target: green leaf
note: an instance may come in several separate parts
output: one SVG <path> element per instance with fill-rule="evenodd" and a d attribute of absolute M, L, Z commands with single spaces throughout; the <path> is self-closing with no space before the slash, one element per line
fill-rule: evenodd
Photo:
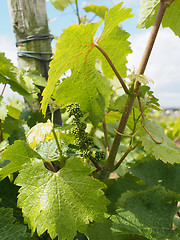
<path fill-rule="evenodd" d="M 4 77 L 8 77 L 10 79 L 14 80 L 16 79 L 15 75 L 16 76 L 14 71 L 15 69 L 14 65 L 10 62 L 12 61 L 10 60 L 5 57 L 5 53 L 0 52 L 0 82 L 5 83 L 3 84 L 7 83 Z"/>
<path fill-rule="evenodd" d="M 172 164 L 175 163 L 180 163 L 180 152 L 174 142 L 169 139 L 165 134 L 164 131 L 164 129 L 155 122 L 151 122 L 150 120 L 145 120 L 145 126 L 146 128 L 154 139 L 153 141 L 152 138 L 150 136 L 144 129 L 140 130 L 139 135 L 140 139 L 145 150 L 146 151 L 150 154 L 154 155 L 157 160 L 160 159 L 164 162 L 168 162 Z M 154 141 L 163 142 L 161 143 L 157 143 Z"/>
<path fill-rule="evenodd" d="M 22 141 L 18 140 L 19 141 L 15 141 L 15 143 L 7 148 L 2 154 L 1 157 L 5 160 L 9 160 L 12 162 L 6 166 L 2 169 L 0 171 L 0 181 L 4 179 L 7 176 L 12 173 L 20 170 L 25 163 L 30 163 L 32 160 L 32 158 L 37 158 L 41 159 L 40 155 L 31 149 L 28 144 Z"/>
<path fill-rule="evenodd" d="M 157 187 L 150 188 L 144 191 L 137 192 L 133 191 L 129 191 L 123 194 L 119 200 L 119 204 L 121 207 L 117 212 L 117 213 L 112 219 L 114 223 L 112 228 L 115 232 L 124 233 L 126 230 L 126 233 L 133 233 L 141 235 L 151 240 L 178 239 L 179 235 L 176 237 L 176 231 L 172 232 L 172 227 L 173 219 L 177 211 L 177 201 L 179 200 L 179 196 L 176 193 L 168 192 L 160 186 L 155 186 Z"/>
<path fill-rule="evenodd" d="M 32 127 L 28 133 L 27 136 L 27 141 L 31 147 L 31 148 L 35 149 L 33 148 L 41 142 L 45 141 L 46 137 L 50 134 L 53 128 L 53 124 L 49 121 L 45 123 L 39 123 Z"/>
<path fill-rule="evenodd" d="M 15 221 L 15 217 L 14 219 L 12 209 L 8 208 L 4 208 L 0 207 L 0 239 L 3 240 L 32 240 L 36 238 L 31 238 L 27 232 L 26 234 L 27 227 L 18 223 L 14 223 Z"/>
<path fill-rule="evenodd" d="M 95 223 L 95 222 L 88 225 L 87 231 L 86 232 L 86 236 L 87 236 L 89 240 L 113 240 L 114 238 L 113 233 L 112 235 L 111 227 L 112 223 L 110 219 L 105 219 L 103 222 L 99 223 Z"/>
<path fill-rule="evenodd" d="M 113 102 L 111 104 L 109 108 L 113 110 L 117 110 L 121 113 L 123 113 L 128 99 L 128 95 L 126 94 L 124 94 L 119 97 Z M 133 107 L 138 109 L 140 110 L 138 99 L 136 98 L 133 104 Z M 142 109 L 145 109 L 146 105 L 146 104 L 143 98 L 141 98 L 141 101 Z"/>
<path fill-rule="evenodd" d="M 54 92 L 54 97 L 56 101 L 57 105 L 65 105 L 72 102 L 76 102 L 80 103 L 82 111 L 89 113 L 89 117 L 93 124 L 97 125 L 104 115 L 104 111 L 108 104 L 110 93 L 109 82 L 96 70 L 95 65 L 97 59 L 102 60 L 102 67 L 105 75 L 111 76 L 115 75 L 107 64 L 106 60 L 95 46 L 93 38 L 100 24 L 101 23 L 92 23 L 94 24 L 80 25 L 73 25 L 63 31 L 63 33 L 60 37 L 57 44 L 57 49 L 53 60 L 50 64 L 50 67 L 48 83 L 43 93 L 42 110 L 44 115 L 51 96 Z M 118 4 L 106 14 L 104 31 L 97 42 L 103 48 L 107 49 L 112 47 L 116 42 L 112 42 L 112 38 L 118 38 L 121 43 L 118 49 L 120 55 L 122 55 L 120 59 L 114 59 L 118 56 L 113 49 L 106 53 L 112 54 L 112 59 L 117 66 L 117 68 L 122 74 L 126 75 L 126 67 L 124 66 L 126 63 L 126 57 L 131 50 L 130 50 L 128 41 L 126 41 L 129 35 L 117 27 L 119 23 L 132 16 L 129 12 L 132 10 L 128 9 L 126 10 L 123 8 L 121 9 L 122 4 Z M 71 68 L 71 76 L 68 78 L 63 80 L 61 84 L 57 87 L 57 91 L 55 93 L 55 86 L 58 80 L 62 75 L 65 72 Z"/>
<path fill-rule="evenodd" d="M 131 10 L 130 8 L 126 9 L 122 7 L 122 3 L 120 3 L 111 8 L 107 13 L 106 11 L 104 22 L 104 27 L 103 31 L 101 35 L 97 41 L 98 45 L 103 49 L 110 58 L 117 70 L 121 76 L 122 77 L 126 77 L 127 73 L 126 75 L 127 68 L 126 66 L 127 62 L 126 58 L 132 51 L 130 47 L 130 42 L 126 40 L 129 38 L 130 34 L 123 30 L 119 26 L 120 23 L 127 19 L 132 17 L 134 15 L 130 14 Z M 97 58 L 101 60 L 102 64 L 102 70 L 104 75 L 113 78 L 115 75 L 111 68 L 102 54 L 99 53 L 97 57 Z"/>
<path fill-rule="evenodd" d="M 74 0 L 50 0 L 50 1 L 54 6 L 55 8 L 61 11 L 62 11 L 70 4 L 74 3 Z"/>
<path fill-rule="evenodd" d="M 21 113 L 21 111 L 15 107 L 14 107 L 10 105 L 7 106 L 8 111 L 8 115 L 16 119 L 19 119 L 19 117 Z"/>
<path fill-rule="evenodd" d="M 7 109 L 7 105 L 4 101 L 2 96 L 0 96 L 0 119 L 4 121 L 7 115 L 8 110 Z"/>
<path fill-rule="evenodd" d="M 176 35 L 180 37 L 180 10 L 179 12 L 180 6 L 180 0 L 174 0 L 174 1 L 166 10 L 165 14 L 163 18 L 162 25 L 164 27 L 169 27 L 175 34 Z"/>
<path fill-rule="evenodd" d="M 94 169 L 79 159 L 71 156 L 66 162 L 65 167 L 55 173 L 47 170 L 41 161 L 37 160 L 29 164 L 22 170 L 16 179 L 15 183 L 19 186 L 21 186 L 20 193 L 18 199 L 18 205 L 22 210 L 25 221 L 29 226 L 33 233 L 37 227 L 38 235 L 40 235 L 47 230 L 53 240 L 57 235 L 59 239 L 72 240 L 78 231 L 84 233 L 88 223 L 95 221 L 102 221 L 104 218 L 104 214 L 106 211 L 106 206 L 109 202 L 105 197 L 101 189 L 106 187 L 105 185 L 99 181 L 92 178 L 89 175 Z"/>
<path fill-rule="evenodd" d="M 106 6 L 100 6 L 92 4 L 89 5 L 85 7 L 84 8 L 85 11 L 88 12 L 92 12 L 94 13 L 101 18 L 104 19 L 105 15 L 105 14 L 108 9 Z"/>
<path fill-rule="evenodd" d="M 175 135 L 179 130 L 180 132 L 180 117 L 179 117 L 176 122 L 174 126 L 173 127 L 173 135 Z"/>
<path fill-rule="evenodd" d="M 170 190 L 176 192 L 180 194 L 180 190 L 179 186 L 180 180 L 180 164 L 176 164 L 170 165 L 172 164 L 166 163 L 166 164 L 159 160 L 155 160 L 151 157 L 147 157 L 147 158 L 143 160 L 146 162 L 141 163 L 134 167 L 129 168 L 128 170 L 134 175 L 139 178 L 143 180 L 146 184 L 146 186 L 152 186 L 160 184 L 161 185 L 167 190 Z"/>
<path fill-rule="evenodd" d="M 158 11 L 159 7 L 160 0 L 140 0 L 140 3 L 141 9 L 137 26 L 137 28 L 148 28 L 153 25 Z"/>
<path fill-rule="evenodd" d="M 0 182 L 0 199 L 1 199 L 0 203 L 0 207 L 10 208 L 13 209 L 13 215 L 16 219 L 19 222 L 23 223 L 23 219 L 21 210 L 18 208 L 17 207 L 17 198 L 19 187 L 18 187 L 11 182 L 10 182 L 8 178 L 5 178 L 4 180 Z"/>
<path fill-rule="evenodd" d="M 110 201 L 111 202 L 109 206 L 108 205 L 108 210 L 113 214 L 117 206 L 115 205 L 119 197 L 128 190 L 133 190 L 138 191 L 143 190 L 145 186 L 141 183 L 137 177 L 130 175 L 132 174 L 127 173 L 124 177 L 120 177 L 116 179 L 110 179 L 107 184 L 108 187 L 106 191 L 106 195 L 107 197 Z"/>
<path fill-rule="evenodd" d="M 47 83 L 46 79 L 39 74 L 38 72 L 34 71 L 32 72 L 27 72 L 27 76 L 33 80 L 33 82 L 35 85 L 45 87 Z"/>
<path fill-rule="evenodd" d="M 139 18 L 137 28 L 148 28 L 152 26 L 153 25 L 158 12 L 160 0 L 150 0 L 152 1 L 146 0 L 140 0 L 141 9 Z M 179 12 L 180 6 L 180 0 L 175 0 L 168 6 L 167 4 L 167 8 L 165 12 L 164 16 L 162 20 L 162 25 L 165 29 L 165 27 L 169 27 L 175 34 L 176 35 L 180 37 L 180 10 Z"/>
<path fill-rule="evenodd" d="M 119 208 L 116 215 L 112 216 L 113 225 L 112 228 L 113 232 L 117 234 L 117 233 L 124 234 L 135 234 L 147 237 L 150 235 L 151 229 L 142 223 L 139 222 L 139 221 L 133 213 L 124 209 Z"/>

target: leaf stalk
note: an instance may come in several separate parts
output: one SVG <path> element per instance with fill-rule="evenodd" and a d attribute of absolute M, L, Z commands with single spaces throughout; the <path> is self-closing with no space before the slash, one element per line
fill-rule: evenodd
<path fill-rule="evenodd" d="M 124 81 L 121 77 L 119 73 L 115 67 L 111 60 L 107 54 L 102 48 L 103 47 L 101 47 L 96 43 L 94 43 L 94 45 L 104 56 L 112 69 L 117 77 L 124 90 L 126 94 L 129 94 L 129 91 L 125 83 L 124 82 Z"/>

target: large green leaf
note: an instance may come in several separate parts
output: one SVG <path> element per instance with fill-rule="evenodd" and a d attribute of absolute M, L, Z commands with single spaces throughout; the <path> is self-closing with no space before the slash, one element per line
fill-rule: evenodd
<path fill-rule="evenodd" d="M 78 231 L 84 233 L 88 223 L 95 221 L 102 221 L 104 217 L 104 213 L 106 212 L 106 206 L 109 202 L 105 197 L 101 189 L 105 187 L 105 185 L 99 181 L 92 178 L 88 175 L 95 169 L 85 163 L 80 159 L 71 156 L 67 161 L 64 167 L 57 172 L 51 172 L 46 169 L 41 161 L 37 160 L 29 164 L 27 164 L 17 177 L 15 182 L 18 186 L 22 186 L 18 198 L 18 205 L 22 210 L 25 221 L 34 232 L 36 228 L 39 235 L 41 235 L 44 231 L 48 230 L 48 232 L 53 239 L 58 235 L 59 239 L 68 240 L 72 240 Z"/>
<path fill-rule="evenodd" d="M 180 152 L 173 141 L 172 141 L 165 135 L 164 130 L 162 127 L 155 122 L 151 122 L 150 120 L 146 120 L 145 122 L 145 126 L 151 135 L 154 139 L 154 141 L 147 132 L 143 129 L 139 132 L 140 139 L 145 150 L 150 154 L 154 155 L 157 160 L 160 159 L 164 162 L 168 162 L 172 164 L 175 163 L 180 163 Z M 158 143 L 154 142 L 156 141 L 160 143 Z"/>
<path fill-rule="evenodd" d="M 157 161 L 150 157 L 147 157 L 147 159 L 150 158 L 149 160 L 139 164 L 135 167 L 129 168 L 129 171 L 133 173 L 136 176 L 141 179 L 145 182 L 147 186 L 152 186 L 160 184 L 165 188 L 172 191 L 176 192 L 180 194 L 180 189 L 179 185 L 180 181 L 180 164 L 176 164 L 172 165 L 168 163 L 166 163 L 166 164 L 159 160 Z"/>
<path fill-rule="evenodd" d="M 110 77 L 115 75 L 107 64 L 106 60 L 95 46 L 93 38 L 100 24 L 101 23 L 92 23 L 85 26 L 83 24 L 79 25 L 73 25 L 63 31 L 63 33 L 60 37 L 57 44 L 57 49 L 53 60 L 50 65 L 49 78 L 47 86 L 43 93 L 42 110 L 44 115 L 51 96 L 55 91 L 55 85 L 64 72 L 71 69 L 71 77 L 63 80 L 61 84 L 57 88 L 57 90 L 53 97 L 54 97 L 58 105 L 65 105 L 72 102 L 79 102 L 81 106 L 82 111 L 89 113 L 89 116 L 94 125 L 97 125 L 104 115 L 105 108 L 108 104 L 110 93 L 109 85 L 106 79 L 96 70 L 95 65 L 97 58 L 101 59 L 102 63 L 102 67 L 105 75 L 110 76 Z M 100 38 L 96 41 L 111 56 L 117 69 L 121 73 L 125 75 L 126 67 L 124 66 L 126 63 L 126 57 L 131 51 L 127 39 L 129 35 L 117 27 L 119 23 L 132 16 L 129 9 L 125 10 L 120 2 L 120 4 L 118 4 L 107 13 L 105 19 L 105 25 L 104 30 Z M 115 51 L 113 49 L 108 51 L 108 49 L 118 42 L 114 39 L 114 37 L 119 39 L 121 44 L 119 44 Z M 117 55 L 115 52 L 120 52 L 117 60 Z"/>
<path fill-rule="evenodd" d="M 93 223 L 89 224 L 86 232 L 86 236 L 87 236 L 89 240 L 113 240 L 114 238 L 113 233 L 112 235 L 111 227 L 112 223 L 110 219 L 105 219 L 103 222 L 99 223 Z"/>
<path fill-rule="evenodd" d="M 15 223 L 15 218 L 13 217 L 13 213 L 12 209 L 8 208 L 4 208 L 0 207 L 0 239 L 3 240 L 32 240 L 37 238 L 32 238 L 31 239 L 30 234 L 26 233 L 27 227 L 18 223 Z"/>
<path fill-rule="evenodd" d="M 84 8 L 85 11 L 88 12 L 92 12 L 94 13 L 101 18 L 104 19 L 105 15 L 105 14 L 108 9 L 106 6 L 100 6 L 92 4 L 89 5 L 85 7 Z"/>
<path fill-rule="evenodd" d="M 74 0 L 50 0 L 50 1 L 54 6 L 55 8 L 61 11 L 63 11 L 69 4 L 74 3 Z"/>
<path fill-rule="evenodd" d="M 179 200 L 179 196 L 172 192 L 168 192 L 163 188 L 159 186 L 155 186 L 157 187 L 150 188 L 144 191 L 137 192 L 133 191 L 129 191 L 123 194 L 119 201 L 119 206 L 122 206 L 117 211 L 117 213 L 112 219 L 114 223 L 113 226 L 113 230 L 118 233 L 128 233 L 141 235 L 149 239 L 153 240 L 157 240 L 172 239 L 172 240 L 179 239 L 180 236 L 175 232 L 177 231 L 172 231 L 172 227 L 173 219 L 177 211 L 177 201 Z"/>
<path fill-rule="evenodd" d="M 5 177 L 14 172 L 18 171 L 22 168 L 23 164 L 31 162 L 32 158 L 39 158 L 41 159 L 40 155 L 31 149 L 28 144 L 22 141 L 18 140 L 14 142 L 14 144 L 10 146 L 2 153 L 1 157 L 5 160 L 9 160 L 12 162 L 0 170 L 0 181 L 4 179 Z"/>
<path fill-rule="evenodd" d="M 140 28 L 148 28 L 154 24 L 155 19 L 158 12 L 160 0 L 140 0 L 141 10 L 139 19 L 137 27 Z M 179 12 L 180 6 L 180 0 L 174 0 L 170 6 L 167 6 L 162 22 L 162 26 L 165 27 L 169 27 L 174 33 L 180 37 L 180 10 Z"/>

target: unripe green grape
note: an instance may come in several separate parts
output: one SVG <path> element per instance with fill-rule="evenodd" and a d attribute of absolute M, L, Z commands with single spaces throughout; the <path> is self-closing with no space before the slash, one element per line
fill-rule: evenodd
<path fill-rule="evenodd" d="M 80 155 L 81 155 L 82 158 L 89 159 L 92 157 L 92 151 L 88 149 L 84 150 L 83 150 Z"/>
<path fill-rule="evenodd" d="M 102 151 L 96 151 L 95 154 L 95 160 L 98 162 L 103 161 L 105 158 L 105 153 Z"/>

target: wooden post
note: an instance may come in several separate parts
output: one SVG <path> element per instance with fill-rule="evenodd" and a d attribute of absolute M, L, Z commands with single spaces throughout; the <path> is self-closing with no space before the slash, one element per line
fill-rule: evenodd
<path fill-rule="evenodd" d="M 46 5 L 45 0 L 8 0 L 8 5 L 10 13 L 12 25 L 16 40 L 16 45 L 18 49 L 18 63 L 19 67 L 24 68 L 28 68 L 32 71 L 35 70 L 42 74 L 48 80 L 48 74 L 49 64 L 52 54 L 51 42 L 52 38 L 48 26 L 48 21 L 46 9 Z M 60 108 L 54 112 L 54 123 L 57 124 L 62 125 L 62 122 Z M 37 102 L 32 106 L 32 110 L 38 110 L 41 108 Z M 39 96 L 39 102 L 41 101 L 41 96 Z"/>
<path fill-rule="evenodd" d="M 47 80 L 48 76 L 48 70 L 49 60 L 52 55 L 51 42 L 52 38 L 50 34 L 49 35 L 48 21 L 46 9 L 46 5 L 45 0 L 8 0 L 8 5 L 10 13 L 12 25 L 16 40 L 17 44 L 16 45 L 18 49 L 18 63 L 19 67 L 24 68 L 28 67 L 31 71 L 35 70 L 42 74 Z"/>

